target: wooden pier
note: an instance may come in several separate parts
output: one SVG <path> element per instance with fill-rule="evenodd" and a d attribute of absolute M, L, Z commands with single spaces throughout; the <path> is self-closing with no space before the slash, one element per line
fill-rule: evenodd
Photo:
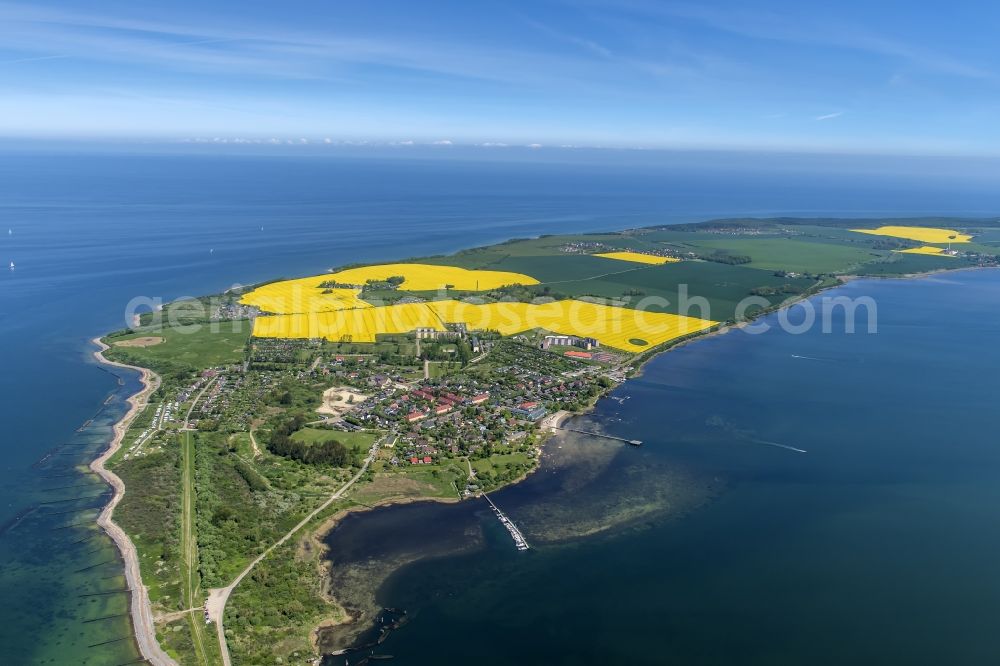
<path fill-rule="evenodd" d="M 498 518 L 510 534 L 518 551 L 527 551 L 530 547 L 525 538 L 519 529 L 497 506 L 488 496 L 487 494 L 483 493 L 483 497 L 487 500 Z"/>
<path fill-rule="evenodd" d="M 552 426 L 556 429 L 573 432 L 619 441 L 627 443 L 633 446 L 642 446 L 642 440 L 629 439 L 597 432 L 561 426 Z"/>

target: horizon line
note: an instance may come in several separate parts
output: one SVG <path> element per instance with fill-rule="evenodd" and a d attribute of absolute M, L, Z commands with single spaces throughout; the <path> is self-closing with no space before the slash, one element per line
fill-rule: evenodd
<path fill-rule="evenodd" d="M 18 144 L 23 146 L 162 147 L 190 147 L 299 149 L 359 149 L 431 150 L 443 155 L 453 151 L 478 151 L 496 154 L 518 152 L 525 154 L 563 152 L 597 152 L 647 154 L 695 153 L 706 154 L 763 154 L 797 156 L 865 157 L 910 157 L 930 159 L 1000 159 L 1000 152 L 932 149 L 915 147 L 910 149 L 881 147 L 864 148 L 820 145 L 692 144 L 653 145 L 649 144 L 604 144 L 596 143 L 473 141 L 442 139 L 429 140 L 397 139 L 353 139 L 298 135 L 224 136 L 220 135 L 176 137 L 131 135 L 49 135 L 29 136 L 0 134 L 0 144 Z"/>

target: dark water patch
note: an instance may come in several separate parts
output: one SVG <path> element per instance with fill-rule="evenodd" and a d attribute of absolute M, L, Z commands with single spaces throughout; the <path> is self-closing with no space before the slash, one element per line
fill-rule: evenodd
<path fill-rule="evenodd" d="M 597 535 L 607 538 L 646 528 L 649 522 L 679 517 L 710 499 L 718 492 L 722 479 L 696 477 L 651 461 L 641 450 L 613 440 L 571 432 L 558 434 L 547 443 L 540 469 L 519 484 L 493 493 L 491 497 L 534 545 L 543 549 Z M 386 507 L 353 515 L 326 537 L 330 555 L 331 588 L 338 600 L 352 613 L 353 622 L 323 630 L 320 644 L 325 653 L 365 645 L 382 633 L 372 620 L 387 603 L 380 590 L 393 588 L 395 580 L 422 574 L 421 562 L 462 556 L 476 560 L 483 556 L 493 567 L 495 558 L 532 558 L 536 551 L 518 552 L 508 533 L 485 503 L 471 499 L 456 504 L 424 503 Z M 601 428 L 596 421 L 580 419 L 580 427 L 592 430 Z M 419 606 L 396 605 L 419 614 Z"/>

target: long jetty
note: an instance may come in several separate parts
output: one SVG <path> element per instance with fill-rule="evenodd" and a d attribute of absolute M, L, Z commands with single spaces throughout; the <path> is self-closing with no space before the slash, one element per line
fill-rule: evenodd
<path fill-rule="evenodd" d="M 499 508 L 488 496 L 487 494 L 483 493 L 483 497 L 487 500 L 500 521 L 511 535 L 516 547 L 520 551 L 527 551 L 530 547 L 525 538 L 519 529 Z"/>
<path fill-rule="evenodd" d="M 634 446 L 641 446 L 642 442 L 641 440 L 633 439 L 629 439 L 597 432 L 561 426 L 552 426 L 556 429 L 573 432 L 624 442 Z"/>

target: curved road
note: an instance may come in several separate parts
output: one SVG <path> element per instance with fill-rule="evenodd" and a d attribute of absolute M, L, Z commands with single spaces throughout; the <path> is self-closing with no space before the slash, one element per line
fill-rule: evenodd
<path fill-rule="evenodd" d="M 297 532 L 335 501 L 342 497 L 366 471 L 368 467 L 374 459 L 386 435 L 375 442 L 359 471 L 347 482 L 335 492 L 321 505 L 250 563 L 228 586 L 209 590 L 209 597 L 206 604 L 206 608 L 209 617 L 216 625 L 218 640 L 224 666 L 231 666 L 231 661 L 225 636 L 223 623 L 225 606 L 231 593 L 252 570 L 258 564 L 274 550 L 283 544 Z"/>

